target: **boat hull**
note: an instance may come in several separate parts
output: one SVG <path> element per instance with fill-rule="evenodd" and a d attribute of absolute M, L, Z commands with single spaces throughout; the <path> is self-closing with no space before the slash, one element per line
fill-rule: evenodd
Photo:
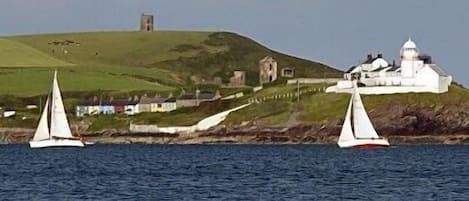
<path fill-rule="evenodd" d="M 67 139 L 52 139 L 48 140 L 38 141 L 33 141 L 29 142 L 31 148 L 36 148 L 55 147 L 83 147 L 85 146 L 83 142 L 81 140 Z"/>
<path fill-rule="evenodd" d="M 353 148 L 351 147 L 360 148 L 365 148 L 382 147 L 386 147 L 390 146 L 390 145 L 387 139 L 382 138 L 378 139 L 356 139 L 348 141 L 340 142 L 339 140 L 338 145 L 341 148 Z"/>

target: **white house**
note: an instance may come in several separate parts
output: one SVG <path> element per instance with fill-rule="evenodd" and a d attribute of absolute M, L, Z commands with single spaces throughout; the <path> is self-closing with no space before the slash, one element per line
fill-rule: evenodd
<path fill-rule="evenodd" d="M 343 92 L 350 93 L 352 86 L 352 80 L 357 79 L 362 85 L 359 89 L 360 93 L 367 94 L 387 94 L 398 93 L 421 92 L 443 93 L 448 91 L 448 87 L 452 81 L 452 77 L 445 72 L 442 68 L 432 62 L 431 56 L 420 54 L 416 44 L 409 38 L 403 45 L 400 51 L 400 66 L 394 62 L 391 64 L 386 61 L 380 53 L 374 58 L 370 53 L 364 62 L 347 70 L 344 75 L 344 80 L 338 81 L 337 85 L 329 87 L 325 92 Z"/>
<path fill-rule="evenodd" d="M 146 96 L 142 96 L 139 103 L 137 105 L 139 112 L 169 112 L 177 109 L 176 100 L 174 97 L 168 98 L 162 98 L 157 96 L 153 98 L 148 97 Z"/>

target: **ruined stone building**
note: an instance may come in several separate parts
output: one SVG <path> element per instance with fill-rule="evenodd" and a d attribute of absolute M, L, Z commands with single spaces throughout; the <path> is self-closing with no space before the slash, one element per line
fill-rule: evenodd
<path fill-rule="evenodd" d="M 269 83 L 275 81 L 277 78 L 277 63 L 272 57 L 268 56 L 265 57 L 259 61 L 259 81 L 260 85 L 264 84 L 265 83 Z"/>
<path fill-rule="evenodd" d="M 141 15 L 140 24 L 140 31 L 146 32 L 150 32 L 154 30 L 154 19 L 153 15 L 143 14 Z"/>
<path fill-rule="evenodd" d="M 229 85 L 232 86 L 245 86 L 246 80 L 246 72 L 244 71 L 236 70 L 235 72 L 234 70 L 234 75 L 230 78 L 230 82 Z"/>
<path fill-rule="evenodd" d="M 285 67 L 281 69 L 281 75 L 282 77 L 293 78 L 295 73 L 294 70 L 294 68 Z"/>

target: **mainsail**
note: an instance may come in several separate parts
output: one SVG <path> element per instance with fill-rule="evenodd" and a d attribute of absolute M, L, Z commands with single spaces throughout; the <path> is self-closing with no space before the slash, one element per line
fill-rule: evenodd
<path fill-rule="evenodd" d="M 48 97 L 44 107 L 44 109 L 40 118 L 40 120 L 37 128 L 34 135 L 33 140 L 34 141 L 38 141 L 45 140 L 50 138 L 49 133 L 48 118 L 49 108 L 49 104 L 50 102 L 49 97 Z"/>
<path fill-rule="evenodd" d="M 73 138 L 66 115 L 63 103 L 59 86 L 57 80 L 57 72 L 55 72 L 54 76 L 52 94 L 51 118 L 51 122 L 50 135 L 55 137 L 66 138 Z"/>
<path fill-rule="evenodd" d="M 354 132 L 356 138 L 379 138 L 379 137 L 370 120 L 367 114 L 365 109 L 358 91 L 358 87 L 356 86 L 356 82 L 354 82 L 354 91 L 352 97 L 353 124 Z"/>

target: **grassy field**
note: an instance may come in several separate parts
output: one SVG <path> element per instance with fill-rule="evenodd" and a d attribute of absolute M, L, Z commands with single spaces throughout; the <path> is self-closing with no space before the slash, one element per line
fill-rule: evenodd
<path fill-rule="evenodd" d="M 85 67 L 64 67 L 59 69 L 58 75 L 59 83 L 64 92 L 71 91 L 85 92 L 87 91 L 102 90 L 119 91 L 123 92 L 128 91 L 142 90 L 159 91 L 161 92 L 174 90 L 174 88 L 160 83 L 156 81 L 152 82 L 152 78 L 156 80 L 159 75 L 152 76 L 150 72 L 146 74 L 147 78 L 135 77 L 135 75 L 143 74 L 146 72 L 136 72 L 129 74 L 113 74 L 110 68 L 108 72 L 88 69 Z M 27 97 L 39 95 L 48 93 L 51 83 L 53 75 L 53 68 L 32 68 L 22 69 L 0 68 L 0 94 L 7 94 L 16 96 Z"/>
<path fill-rule="evenodd" d="M 181 44 L 194 45 L 198 45 L 208 38 L 211 32 L 186 32 L 158 31 L 156 32 L 104 32 L 82 33 L 52 34 L 21 36 L 9 37 L 9 39 L 21 42 L 57 58 L 76 64 L 81 63 L 103 63 L 136 66 L 141 66 L 178 58 L 182 56 L 189 57 L 195 55 L 197 51 L 178 52 L 173 50 Z M 67 54 L 63 53 L 66 49 Z"/>
<path fill-rule="evenodd" d="M 139 68 L 151 68 L 167 71 L 172 76 L 165 76 L 189 86 L 195 80 L 212 80 L 216 75 L 227 81 L 232 74 L 234 70 L 247 70 L 247 84 L 255 86 L 258 82 L 258 61 L 266 56 L 273 56 L 279 63 L 279 72 L 282 67 L 294 67 L 298 76 L 305 77 L 332 77 L 340 76 L 340 72 L 325 65 L 315 62 L 293 57 L 273 51 L 250 39 L 233 33 L 227 33 L 172 31 L 158 31 L 149 33 L 139 32 L 103 32 L 85 33 L 51 34 L 7 37 L 7 39 L 25 44 L 57 59 L 81 66 L 85 65 L 100 67 L 100 65 L 115 66 L 123 66 Z M 119 69 L 112 72 L 121 73 Z"/>
<path fill-rule="evenodd" d="M 23 97 L 30 97 L 46 93 L 49 87 L 53 69 L 59 70 L 60 82 L 64 92 L 113 91 L 117 92 L 150 91 L 157 93 L 176 92 L 182 88 L 187 89 L 204 88 L 209 86 L 196 84 L 194 80 L 212 80 L 216 75 L 226 81 L 231 76 L 234 70 L 247 70 L 247 83 L 251 85 L 257 85 L 258 60 L 266 56 L 272 56 L 279 62 L 279 69 L 285 66 L 294 67 L 298 76 L 321 77 L 333 75 L 339 72 L 322 64 L 293 57 L 273 51 L 248 38 L 232 33 L 226 33 L 174 31 L 157 31 L 148 33 L 140 32 L 104 32 L 82 33 L 50 34 L 16 36 L 0 38 L 0 85 L 0 95 L 11 95 Z M 209 90 L 216 90 L 217 87 L 210 86 Z M 233 90 L 222 90 L 228 93 Z"/>
<path fill-rule="evenodd" d="M 67 66 L 72 64 L 65 62 L 61 60 L 48 55 L 48 54 L 29 46 L 17 41 L 4 39 L 0 39 L 0 67 L 20 67 L 53 66 Z"/>

